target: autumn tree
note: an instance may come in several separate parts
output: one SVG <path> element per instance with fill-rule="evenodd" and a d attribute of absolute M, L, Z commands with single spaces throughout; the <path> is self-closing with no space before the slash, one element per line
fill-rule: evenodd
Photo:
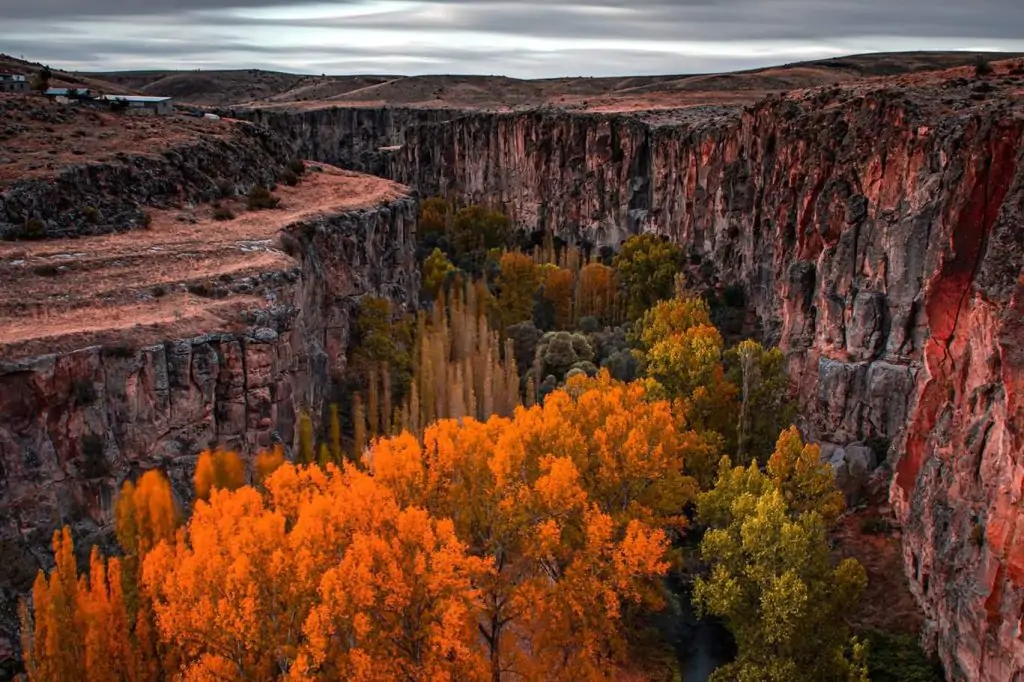
<path fill-rule="evenodd" d="M 600 263 L 589 263 L 580 270 L 575 297 L 575 312 L 580 317 L 593 317 L 605 324 L 610 324 L 617 321 L 618 295 L 618 286 L 615 269 Z"/>
<path fill-rule="evenodd" d="M 507 216 L 501 212 L 476 205 L 471 205 L 460 210 L 454 215 L 451 240 L 456 258 L 460 260 L 472 252 L 485 252 L 489 249 L 500 249 L 506 247 L 511 233 L 511 222 Z"/>
<path fill-rule="evenodd" d="M 723 360 L 726 368 L 726 379 L 739 388 L 740 411 L 737 420 L 737 445 L 736 456 L 738 463 L 746 463 L 754 459 L 765 461 L 770 454 L 778 434 L 795 419 L 795 407 L 790 397 L 790 382 L 784 371 L 785 361 L 782 351 L 778 348 L 766 349 L 754 340 L 746 340 L 725 352 Z"/>
<path fill-rule="evenodd" d="M 302 463 L 308 464 L 315 461 L 315 450 L 316 442 L 313 423 L 309 414 L 304 410 L 300 410 L 299 416 L 298 433 L 298 451 L 296 459 Z"/>
<path fill-rule="evenodd" d="M 421 202 L 418 229 L 421 235 L 437 234 L 442 235 L 447 234 L 453 215 L 453 208 L 451 203 L 440 197 L 430 197 Z"/>
<path fill-rule="evenodd" d="M 543 269 L 542 292 L 542 300 L 551 310 L 554 329 L 561 330 L 567 329 L 571 326 L 573 319 L 573 302 L 575 286 L 575 276 L 572 270 L 566 268 L 551 267 Z"/>
<path fill-rule="evenodd" d="M 135 623 L 136 613 L 131 610 L 124 589 L 126 579 L 119 559 L 104 560 L 96 547 L 91 551 L 88 574 L 78 575 L 70 529 L 66 527 L 54 534 L 53 547 L 56 565 L 48 577 L 40 570 L 33 588 L 31 609 L 24 601 L 20 607 L 23 652 L 28 679 L 32 682 L 76 682 L 83 680 L 102 682 L 140 682 L 160 679 L 161 669 L 141 637 L 145 633 Z"/>
<path fill-rule="evenodd" d="M 532 319 L 534 296 L 540 282 L 537 267 L 529 256 L 516 252 L 509 252 L 502 256 L 500 262 L 500 274 L 497 281 L 499 291 L 495 311 L 498 329 L 504 329 L 512 324 Z"/>
<path fill-rule="evenodd" d="M 232 451 L 217 449 L 204 451 L 199 455 L 194 476 L 194 483 L 197 497 L 204 500 L 209 498 L 211 493 L 215 489 L 236 490 L 246 484 L 245 466 L 238 454 Z"/>
<path fill-rule="evenodd" d="M 634 236 L 626 241 L 614 260 L 614 266 L 625 294 L 628 320 L 636 320 L 659 301 L 673 297 L 676 275 L 682 264 L 682 253 L 679 247 L 662 237 L 650 233 Z"/>
<path fill-rule="evenodd" d="M 435 247 L 430 255 L 424 260 L 422 267 L 422 289 L 432 299 L 436 298 L 452 274 L 457 271 L 452 263 L 441 249 Z"/>
<path fill-rule="evenodd" d="M 161 541 L 172 539 L 180 522 L 181 515 L 174 501 L 170 483 L 160 470 L 149 470 L 142 475 L 136 485 L 127 480 L 123 485 L 115 506 L 115 528 L 118 542 L 127 555 L 142 556 Z"/>
<path fill-rule="evenodd" d="M 498 680 L 505 671 L 533 678 L 554 679 L 571 673 L 593 675 L 614 668 L 623 603 L 635 601 L 655 608 L 659 602 L 656 577 L 667 569 L 668 533 L 680 532 L 686 524 L 681 511 L 695 491 L 694 481 L 682 474 L 687 451 L 702 444 L 699 435 L 678 430 L 678 422 L 667 403 L 648 401 L 641 385 L 616 384 L 606 374 L 595 380 L 573 379 L 567 392 L 555 391 L 542 406 L 517 411 L 512 422 L 494 417 L 485 423 L 444 421 L 428 428 L 424 436 L 425 464 L 405 470 L 402 480 L 426 480 L 424 497 L 437 515 L 454 519 L 457 534 L 477 553 L 492 560 L 496 572 L 480 586 L 480 628 L 487 645 L 491 679 Z M 374 455 L 373 469 L 383 465 Z"/>
<path fill-rule="evenodd" d="M 842 495 L 822 484 L 832 476 L 827 466 L 814 459 L 816 449 L 804 447 L 794 429 L 782 435 L 766 475 L 756 465 L 732 468 L 727 458 L 723 460 L 717 485 L 698 499 L 698 519 L 710 526 L 701 543 L 701 556 L 711 567 L 710 576 L 696 580 L 694 596 L 701 611 L 722 618 L 736 639 L 739 652 L 736 661 L 714 672 L 714 680 L 767 680 L 773 682 L 794 682 L 807 679 L 842 682 L 863 679 L 862 661 L 850 656 L 852 644 L 845 618 L 867 584 L 865 571 L 855 560 L 847 559 L 832 567 L 827 532 L 842 507 Z"/>

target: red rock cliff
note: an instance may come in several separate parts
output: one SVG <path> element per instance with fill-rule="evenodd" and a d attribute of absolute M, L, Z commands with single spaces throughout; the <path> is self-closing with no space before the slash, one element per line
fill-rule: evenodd
<path fill-rule="evenodd" d="M 712 265 L 721 281 L 744 285 L 769 340 L 784 347 L 803 403 L 807 431 L 824 440 L 841 443 L 860 441 L 886 451 L 894 474 L 890 495 L 900 524 L 910 586 L 930 621 L 928 640 L 936 646 L 950 678 L 1002 682 L 1024 674 L 1024 548 L 1022 414 L 1024 343 L 1024 144 L 1024 115 L 1013 79 L 980 86 L 961 77 L 915 83 L 866 85 L 772 98 L 743 111 L 714 107 L 655 114 L 608 115 L 558 112 L 421 114 L 335 109 L 303 113 L 292 140 L 305 154 L 359 168 L 365 158 L 426 195 L 438 193 L 505 207 L 524 228 L 551 227 L 566 237 L 610 245 L 641 229 L 666 234 Z M 285 130 L 290 119 L 281 113 L 260 115 L 262 123 Z M 379 137 L 368 136 L 365 123 L 376 116 L 386 120 Z"/>

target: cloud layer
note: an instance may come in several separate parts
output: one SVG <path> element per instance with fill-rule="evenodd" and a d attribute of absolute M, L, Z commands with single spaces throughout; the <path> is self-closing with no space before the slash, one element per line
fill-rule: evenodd
<path fill-rule="evenodd" d="M 627 4 L 604 0 L 432 0 L 328 0 L 315 3 L 290 3 L 286 0 L 4 0 L 0 5 L 0 51 L 66 68 L 99 69 L 263 67 L 294 71 L 344 73 L 496 73 L 524 77 L 717 71 L 832 56 L 854 52 L 929 49 L 980 49 L 1024 51 L 1024 3 L 1019 0 L 976 0 L 958 3 L 930 0 L 636 0 Z"/>

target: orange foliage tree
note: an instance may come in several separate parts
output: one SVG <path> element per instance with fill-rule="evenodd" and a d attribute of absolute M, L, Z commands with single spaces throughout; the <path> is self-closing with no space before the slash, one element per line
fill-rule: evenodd
<path fill-rule="evenodd" d="M 245 466 L 238 454 L 231 451 L 217 449 L 212 451 L 208 450 L 201 453 L 198 459 L 194 477 L 195 488 L 197 497 L 201 499 L 208 499 L 213 489 L 236 490 L 246 484 Z"/>
<path fill-rule="evenodd" d="M 468 417 L 431 423 L 420 439 L 408 433 L 377 440 L 363 454 L 361 464 L 292 465 L 273 452 L 260 458 L 260 489 L 244 485 L 245 468 L 233 452 L 204 453 L 196 472 L 198 499 L 187 525 L 175 532 L 177 517 L 167 480 L 155 473 L 124 489 L 117 508 L 118 535 L 141 570 L 126 571 L 118 558 L 106 562 L 94 551 L 89 578 L 77 578 L 69 533 L 55 537 L 56 570 L 36 580 L 34 617 L 23 607 L 30 680 L 132 680 L 168 678 L 190 680 L 392 680 L 611 679 L 628 653 L 629 613 L 662 605 L 660 580 L 671 564 L 670 540 L 686 528 L 682 509 L 696 497 L 696 482 L 684 473 L 689 456 L 705 457 L 714 444 L 689 429 L 668 402 L 651 399 L 642 384 L 618 384 L 603 371 L 595 380 L 577 376 L 539 405 L 480 422 Z M 125 595 L 126 573 L 142 573 L 136 601 Z M 158 628 L 159 646 L 147 634 Z"/>

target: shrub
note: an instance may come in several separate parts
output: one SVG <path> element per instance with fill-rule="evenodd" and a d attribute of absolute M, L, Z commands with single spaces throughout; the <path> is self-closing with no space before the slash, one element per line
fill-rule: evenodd
<path fill-rule="evenodd" d="M 221 206 L 215 208 L 213 214 L 213 219 L 217 221 L 229 221 L 234 219 L 235 215 L 229 207 Z"/>
<path fill-rule="evenodd" d="M 869 678 L 873 682 L 938 682 L 943 679 L 941 669 L 935 661 L 929 660 L 913 636 L 906 634 L 885 632 L 872 630 L 862 634 L 868 645 L 868 655 L 867 659 Z"/>
<path fill-rule="evenodd" d="M 293 187 L 298 185 L 300 181 L 299 177 L 296 173 L 289 169 L 287 169 L 282 172 L 280 176 L 280 180 L 289 186 Z"/>
<path fill-rule="evenodd" d="M 890 524 L 886 519 L 875 516 L 864 518 L 861 522 L 861 532 L 865 534 L 876 535 L 887 534 L 890 530 Z"/>
<path fill-rule="evenodd" d="M 296 175 L 300 176 L 304 174 L 307 169 L 305 163 L 302 159 L 295 159 L 288 164 L 288 170 Z"/>
<path fill-rule="evenodd" d="M 45 226 L 43 222 L 37 219 L 28 219 L 21 226 L 9 232 L 5 235 L 5 239 L 9 241 L 26 240 L 40 240 L 45 238 Z"/>
<path fill-rule="evenodd" d="M 104 446 L 102 437 L 95 434 L 86 434 L 82 440 L 82 454 L 83 458 L 82 467 L 82 472 L 87 479 L 95 479 L 105 477 L 109 472 L 108 466 L 104 454 Z"/>
<path fill-rule="evenodd" d="M 117 344 L 113 345 L 103 346 L 102 353 L 105 357 L 124 358 L 131 358 L 135 357 L 135 349 L 126 344 Z"/>
<path fill-rule="evenodd" d="M 298 258 L 302 252 L 302 247 L 300 242 L 291 234 L 287 232 L 281 232 L 279 239 L 282 250 L 289 256 L 293 258 Z"/>
<path fill-rule="evenodd" d="M 188 292 L 194 295 L 207 298 L 213 297 L 213 291 L 211 286 L 206 282 L 195 283 L 187 285 Z"/>
<path fill-rule="evenodd" d="M 45 277 L 50 277 L 59 275 L 61 270 L 55 265 L 49 264 L 35 266 L 32 271 L 37 275 Z"/>
<path fill-rule="evenodd" d="M 977 55 L 974 62 L 975 74 L 978 77 L 985 77 L 990 75 L 995 71 L 987 59 L 982 55 Z"/>
<path fill-rule="evenodd" d="M 92 206 L 88 206 L 83 209 L 83 214 L 87 222 L 94 224 L 98 223 L 100 217 L 100 213 L 98 209 Z"/>
<path fill-rule="evenodd" d="M 85 405 L 90 404 L 96 400 L 97 394 L 93 382 L 88 380 L 79 379 L 74 381 L 72 387 L 72 393 L 78 405 Z"/>
<path fill-rule="evenodd" d="M 152 225 L 152 213 L 147 212 L 142 215 L 140 224 L 142 228 L 147 230 L 151 229 Z"/>
<path fill-rule="evenodd" d="M 253 210 L 274 209 L 278 207 L 280 199 L 271 194 L 270 190 L 265 187 L 257 186 L 252 189 L 248 196 L 248 209 Z"/>
<path fill-rule="evenodd" d="M 155 285 L 152 290 L 152 295 L 156 298 L 160 298 L 168 294 L 168 288 L 163 285 Z"/>
<path fill-rule="evenodd" d="M 986 528 L 984 524 L 976 521 L 972 526 L 970 538 L 972 544 L 977 547 L 980 548 L 984 546 L 986 535 Z"/>
<path fill-rule="evenodd" d="M 217 187 L 219 194 L 222 198 L 232 198 L 235 194 L 235 189 L 233 184 L 226 180 L 222 180 L 218 182 Z"/>

